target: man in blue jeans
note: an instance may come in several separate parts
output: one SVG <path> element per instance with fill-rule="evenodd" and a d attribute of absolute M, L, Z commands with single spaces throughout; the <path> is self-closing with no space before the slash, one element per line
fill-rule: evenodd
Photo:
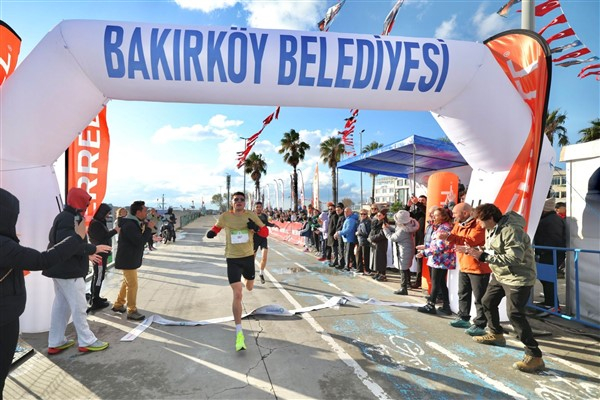
<path fill-rule="evenodd" d="M 513 367 L 521 371 L 531 373 L 544 370 L 545 366 L 540 349 L 525 315 L 525 308 L 536 280 L 536 268 L 533 250 L 530 239 L 524 229 L 526 219 L 512 210 L 505 215 L 493 204 L 482 204 L 475 209 L 474 216 L 481 227 L 486 229 L 485 249 L 466 247 L 461 250 L 479 260 L 488 263 L 493 273 L 493 277 L 488 286 L 482 301 L 483 308 L 488 322 L 489 333 L 481 336 L 474 336 L 473 340 L 482 344 L 505 346 L 506 342 L 500 322 L 498 307 L 503 297 L 507 297 L 506 305 L 509 319 L 515 330 L 517 335 L 525 346 L 525 356 L 523 360 L 513 364 Z"/>

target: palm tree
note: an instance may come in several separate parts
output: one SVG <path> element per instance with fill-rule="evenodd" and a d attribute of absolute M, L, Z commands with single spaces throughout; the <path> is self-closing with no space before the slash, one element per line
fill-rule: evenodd
<path fill-rule="evenodd" d="M 591 121 L 591 126 L 587 128 L 580 130 L 579 133 L 583 137 L 576 143 L 583 143 L 592 141 L 600 139 L 600 118 L 597 118 Z"/>
<path fill-rule="evenodd" d="M 281 149 L 279 150 L 279 154 L 283 154 L 283 160 L 285 162 L 293 167 L 292 191 L 294 211 L 298 211 L 298 184 L 297 165 L 304 160 L 306 151 L 310 149 L 310 145 L 308 143 L 300 141 L 299 133 L 292 129 L 288 132 L 286 132 L 281 140 Z"/>
<path fill-rule="evenodd" d="M 566 113 L 560 113 L 558 108 L 547 115 L 544 133 L 552 145 L 554 140 L 555 134 L 558 139 L 559 146 L 564 146 L 570 144 L 567 135 L 567 130 L 564 126 L 567 117 Z"/>
<path fill-rule="evenodd" d="M 345 151 L 345 147 L 340 136 L 332 136 L 320 144 L 320 154 L 321 160 L 331 168 L 333 202 L 337 203 L 338 190 L 337 185 L 337 165 Z"/>
<path fill-rule="evenodd" d="M 263 174 L 267 173 L 266 167 L 267 167 L 266 161 L 263 159 L 262 155 L 252 152 L 246 159 L 244 163 L 244 173 L 249 174 L 255 185 L 255 201 L 258 201 L 260 198 L 260 180 Z"/>
<path fill-rule="evenodd" d="M 366 153 L 379 148 L 383 147 L 383 144 L 374 141 L 369 144 L 363 148 L 362 153 Z M 372 188 L 371 203 L 375 203 L 375 181 L 377 174 L 369 173 L 369 174 L 372 178 Z"/>

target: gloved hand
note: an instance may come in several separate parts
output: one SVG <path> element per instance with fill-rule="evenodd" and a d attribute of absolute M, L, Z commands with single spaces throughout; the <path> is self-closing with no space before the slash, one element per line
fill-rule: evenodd
<path fill-rule="evenodd" d="M 257 232 L 261 229 L 260 228 L 251 218 L 248 218 L 248 222 L 247 225 L 248 229 L 255 230 L 253 231 Z"/>
<path fill-rule="evenodd" d="M 211 239 L 215 237 L 216 235 L 216 234 L 213 230 L 209 230 L 206 235 L 207 237 L 207 238 Z"/>

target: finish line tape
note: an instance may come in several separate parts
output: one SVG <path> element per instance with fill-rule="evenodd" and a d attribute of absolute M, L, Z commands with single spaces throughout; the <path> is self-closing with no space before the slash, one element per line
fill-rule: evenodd
<path fill-rule="evenodd" d="M 255 309 L 248 313 L 242 315 L 242 319 L 252 315 L 264 315 L 288 317 L 294 315 L 327 308 L 331 308 L 348 303 L 387 306 L 410 308 L 421 306 L 421 304 L 415 304 L 407 302 L 397 302 L 381 301 L 376 299 L 370 298 L 366 300 L 351 296 L 334 296 L 324 303 L 292 310 L 288 310 L 281 306 L 276 304 L 266 305 Z M 123 342 L 128 342 L 132 341 L 136 338 L 155 322 L 160 325 L 173 326 L 201 326 L 211 324 L 216 324 L 233 321 L 233 316 L 197 321 L 174 321 L 166 319 L 157 314 L 153 314 L 119 340 Z"/>

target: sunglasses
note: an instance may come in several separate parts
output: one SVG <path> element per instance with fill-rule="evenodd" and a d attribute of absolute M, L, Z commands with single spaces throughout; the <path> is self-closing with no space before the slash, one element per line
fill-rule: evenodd
<path fill-rule="evenodd" d="M 361 211 L 360 215 L 367 215 L 367 213 L 362 213 Z"/>
<path fill-rule="evenodd" d="M 233 198 L 233 201 L 236 202 L 245 202 L 245 199 L 243 198 Z"/>

